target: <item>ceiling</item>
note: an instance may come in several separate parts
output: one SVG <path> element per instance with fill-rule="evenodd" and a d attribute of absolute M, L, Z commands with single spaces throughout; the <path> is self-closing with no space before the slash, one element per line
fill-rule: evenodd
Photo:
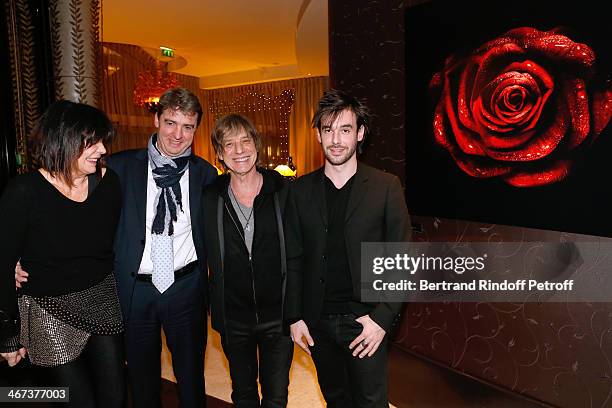
<path fill-rule="evenodd" d="M 157 50 L 161 45 L 173 48 L 178 59 L 184 58 L 186 64 L 174 64 L 179 67 L 175 72 L 200 77 L 200 88 L 212 88 L 298 77 L 328 75 L 328 43 L 327 0 L 182 0 L 172 4 L 165 0 L 103 0 L 102 41 L 139 45 L 144 48 Z"/>

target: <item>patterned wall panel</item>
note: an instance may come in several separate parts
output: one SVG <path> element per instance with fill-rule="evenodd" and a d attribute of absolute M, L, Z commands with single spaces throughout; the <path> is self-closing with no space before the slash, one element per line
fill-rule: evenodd
<path fill-rule="evenodd" d="M 9 54 L 7 18 L 7 11 L 5 7 L 0 7 L 0 95 L 4 95 L 5 104 L 4 109 L 0 110 L 0 194 L 9 179 L 15 175 L 16 171 L 15 143 L 14 120 L 14 115 L 12 107 L 12 81 L 10 69 L 11 64 Z"/>
<path fill-rule="evenodd" d="M 35 16 L 30 3 L 26 0 L 5 0 L 4 4 L 7 20 L 8 45 L 10 57 L 10 71 L 13 91 L 12 102 L 14 109 L 14 117 L 16 137 L 16 149 L 22 163 L 28 163 L 27 144 L 27 137 L 33 130 L 42 113 L 35 52 L 36 48 L 35 35 Z M 19 173 L 28 170 L 26 165 L 16 167 Z"/>
<path fill-rule="evenodd" d="M 406 306 L 402 322 L 394 341 L 399 347 L 425 357 L 459 372 L 502 387 L 511 392 L 561 407 L 612 407 L 612 304 L 572 302 L 560 303 L 492 303 L 488 302 L 474 303 L 445 302 L 441 303 L 413 303 Z M 427 217 L 413 217 L 422 229 L 414 235 L 415 240 L 453 242 L 564 242 L 573 241 L 572 234 L 567 233 Z M 610 240 L 606 238 L 581 236 L 589 241 Z"/>
<path fill-rule="evenodd" d="M 55 78 L 56 99 L 65 99 L 97 106 L 100 100 L 99 83 L 101 60 L 99 14 L 100 16 L 100 4 L 98 0 L 52 0 L 50 4 L 51 29 L 53 44 L 53 59 Z"/>
<path fill-rule="evenodd" d="M 344 90 L 365 99 L 375 115 L 372 128 L 372 136 L 368 142 L 361 158 L 366 163 L 397 175 L 403 182 L 405 177 L 405 136 L 404 125 L 405 117 L 404 94 L 404 1 L 376 1 L 372 0 L 340 1 L 329 0 L 330 49 L 330 79 L 332 87 Z"/>

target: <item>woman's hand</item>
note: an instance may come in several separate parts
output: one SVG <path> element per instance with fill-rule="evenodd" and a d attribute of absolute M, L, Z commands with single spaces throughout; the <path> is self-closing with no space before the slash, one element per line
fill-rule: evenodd
<path fill-rule="evenodd" d="M 0 353 L 0 357 L 1 356 L 8 361 L 9 366 L 13 367 L 14 366 L 18 364 L 21 359 L 25 358 L 27 352 L 26 348 L 23 347 L 18 350 L 13 352 L 5 353 Z"/>
<path fill-rule="evenodd" d="M 27 282 L 29 274 L 25 271 L 23 270 L 19 261 L 18 261 L 15 268 L 15 284 L 16 288 L 22 288 L 21 284 Z"/>

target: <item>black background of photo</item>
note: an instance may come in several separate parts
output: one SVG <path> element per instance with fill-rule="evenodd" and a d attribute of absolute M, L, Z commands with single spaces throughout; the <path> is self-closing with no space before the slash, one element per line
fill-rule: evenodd
<path fill-rule="evenodd" d="M 519 188 L 508 185 L 501 178 L 479 179 L 467 175 L 455 164 L 448 151 L 435 143 L 432 130 L 433 112 L 437 99 L 431 98 L 428 86 L 432 76 L 442 68 L 446 57 L 455 52 L 466 53 L 513 28 L 528 26 L 544 31 L 560 26 L 567 28 L 565 32 L 573 41 L 588 44 L 597 55 L 597 71 L 610 79 L 610 46 L 612 18 L 605 11 L 605 2 L 588 0 L 566 4 L 562 2 L 538 1 L 434 1 L 406 9 L 406 197 L 411 214 L 511 225 L 612 237 L 612 135 L 610 123 L 590 148 L 582 149 L 568 177 L 560 182 L 541 187 Z"/>

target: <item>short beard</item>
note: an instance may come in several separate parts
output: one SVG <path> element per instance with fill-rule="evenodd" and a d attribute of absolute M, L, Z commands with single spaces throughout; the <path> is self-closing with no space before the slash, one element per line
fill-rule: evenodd
<path fill-rule="evenodd" d="M 331 164 L 335 166 L 339 166 L 344 164 L 350 160 L 354 156 L 356 152 L 356 145 L 348 148 L 347 152 L 345 155 L 338 157 L 333 156 L 328 152 L 327 148 L 323 149 L 326 160 Z M 333 146 L 327 146 L 332 147 Z"/>

